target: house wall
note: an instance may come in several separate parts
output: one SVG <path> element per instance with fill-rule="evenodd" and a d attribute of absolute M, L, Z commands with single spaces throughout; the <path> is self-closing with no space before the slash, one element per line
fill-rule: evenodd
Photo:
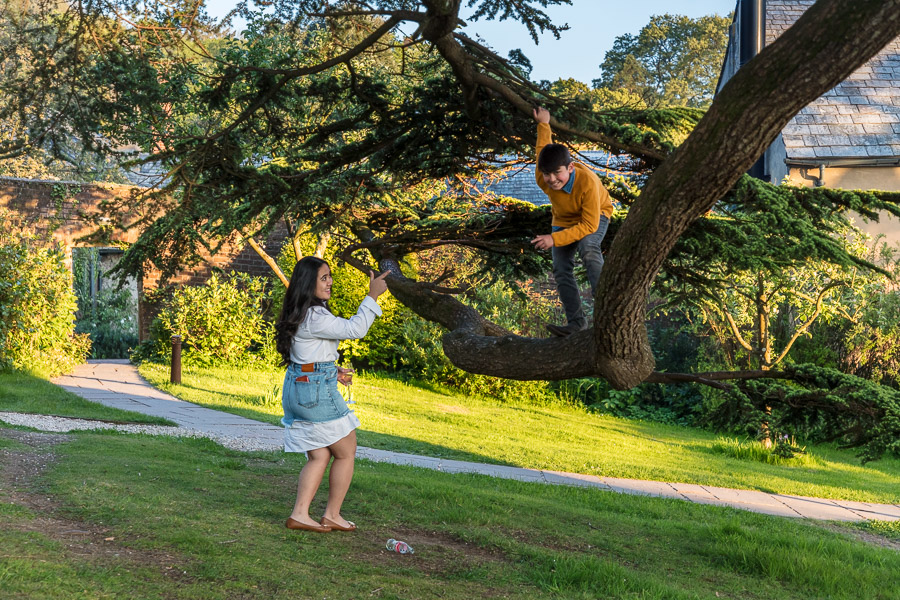
<path fill-rule="evenodd" d="M 900 191 L 900 167 L 831 167 L 824 169 L 825 185 L 830 188 L 849 190 L 871 190 Z M 891 244 L 900 242 L 900 220 L 888 213 L 882 213 L 879 222 L 864 223 L 861 218 L 857 220 L 857 224 L 864 230 L 872 235 L 885 235 L 885 241 Z M 819 175 L 819 170 L 815 168 L 800 168 L 794 167 L 789 170 L 789 180 L 796 185 L 813 186 Z"/>
<path fill-rule="evenodd" d="M 716 90 L 717 95 L 732 76 L 736 73 L 740 66 L 739 55 L 740 57 L 739 46 L 740 40 L 739 35 L 741 23 L 740 22 L 740 11 L 736 7 L 732 22 L 729 28 L 729 37 L 724 60 Z"/>
<path fill-rule="evenodd" d="M 783 135 L 780 133 L 776 139 L 767 150 L 764 156 L 766 163 L 765 171 L 769 176 L 769 181 L 774 184 L 780 184 L 785 178 L 789 176 L 789 170 L 785 162 L 787 155 Z"/>

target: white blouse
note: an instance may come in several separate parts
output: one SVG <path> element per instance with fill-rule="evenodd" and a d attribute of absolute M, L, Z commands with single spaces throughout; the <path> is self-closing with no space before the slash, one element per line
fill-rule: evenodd
<path fill-rule="evenodd" d="M 337 317 L 324 307 L 319 306 L 311 307 L 293 337 L 290 353 L 291 362 L 300 364 L 335 361 L 339 357 L 337 349 L 341 340 L 362 338 L 367 332 L 377 316 L 382 314 L 381 308 L 371 296 L 366 295 L 355 315 L 348 319 Z"/>
<path fill-rule="evenodd" d="M 375 300 L 367 295 L 363 300 L 356 314 L 349 319 L 343 319 L 334 315 L 323 306 L 312 307 L 292 338 L 290 357 L 292 362 L 303 364 L 317 362 L 330 362 L 338 359 L 337 347 L 342 339 L 357 339 L 364 336 L 376 318 L 382 314 L 382 310 Z M 331 421 L 321 422 L 310 422 L 295 420 L 290 427 L 285 427 L 284 438 L 285 452 L 304 452 L 333 445 L 361 425 L 353 410 L 343 417 Z"/>

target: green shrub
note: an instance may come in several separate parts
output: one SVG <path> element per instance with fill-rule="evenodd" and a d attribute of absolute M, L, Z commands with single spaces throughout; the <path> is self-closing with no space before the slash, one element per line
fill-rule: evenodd
<path fill-rule="evenodd" d="M 0 368 L 8 369 L 35 370 L 52 375 L 67 371 L 84 360 L 90 348 L 89 337 L 74 332 L 76 299 L 72 286 L 72 275 L 65 265 L 63 251 L 49 246 L 49 240 L 42 240 L 15 225 L 7 212 L 0 212 Z"/>
<path fill-rule="evenodd" d="M 180 335 L 182 339 L 182 356 L 185 363 L 206 366 L 216 364 L 237 364 L 249 362 L 274 364 L 274 344 L 271 324 L 264 319 L 270 303 L 265 279 L 232 272 L 227 277 L 214 273 L 205 284 L 198 286 L 186 286 L 169 291 L 160 311 L 151 326 L 149 339 L 132 355 L 132 360 L 155 359 L 169 360 L 172 335 Z"/>
<path fill-rule="evenodd" d="M 76 332 L 88 335 L 91 341 L 91 358 L 97 359 L 118 358 L 127 358 L 129 354 L 139 343 L 137 328 L 135 303 L 129 291 L 125 289 L 104 289 L 99 292 L 95 306 L 86 310 L 76 324 Z"/>

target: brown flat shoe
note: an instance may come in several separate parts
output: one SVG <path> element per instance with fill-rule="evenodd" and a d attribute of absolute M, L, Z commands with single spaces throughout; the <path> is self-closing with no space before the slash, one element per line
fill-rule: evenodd
<path fill-rule="evenodd" d="M 332 527 L 323 524 L 321 525 L 310 525 L 297 521 L 292 518 L 288 518 L 285 525 L 288 529 L 297 530 L 303 530 L 323 533 L 332 531 Z"/>
<path fill-rule="evenodd" d="M 348 527 L 344 527 L 333 521 L 323 516 L 321 520 L 321 525 L 337 531 L 354 531 L 358 528 L 356 526 L 353 522 L 347 521 L 351 525 Z"/>

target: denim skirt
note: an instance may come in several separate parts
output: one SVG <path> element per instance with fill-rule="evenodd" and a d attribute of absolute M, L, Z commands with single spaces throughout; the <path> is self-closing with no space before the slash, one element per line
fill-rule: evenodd
<path fill-rule="evenodd" d="M 284 415 L 281 422 L 284 426 L 290 428 L 294 421 L 302 421 L 312 423 L 322 423 L 342 418 L 350 412 L 346 402 L 337 388 L 337 368 L 334 362 L 315 363 L 315 370 L 311 372 L 301 372 L 301 365 L 293 363 L 287 368 L 284 380 L 282 394 L 282 403 Z"/>

